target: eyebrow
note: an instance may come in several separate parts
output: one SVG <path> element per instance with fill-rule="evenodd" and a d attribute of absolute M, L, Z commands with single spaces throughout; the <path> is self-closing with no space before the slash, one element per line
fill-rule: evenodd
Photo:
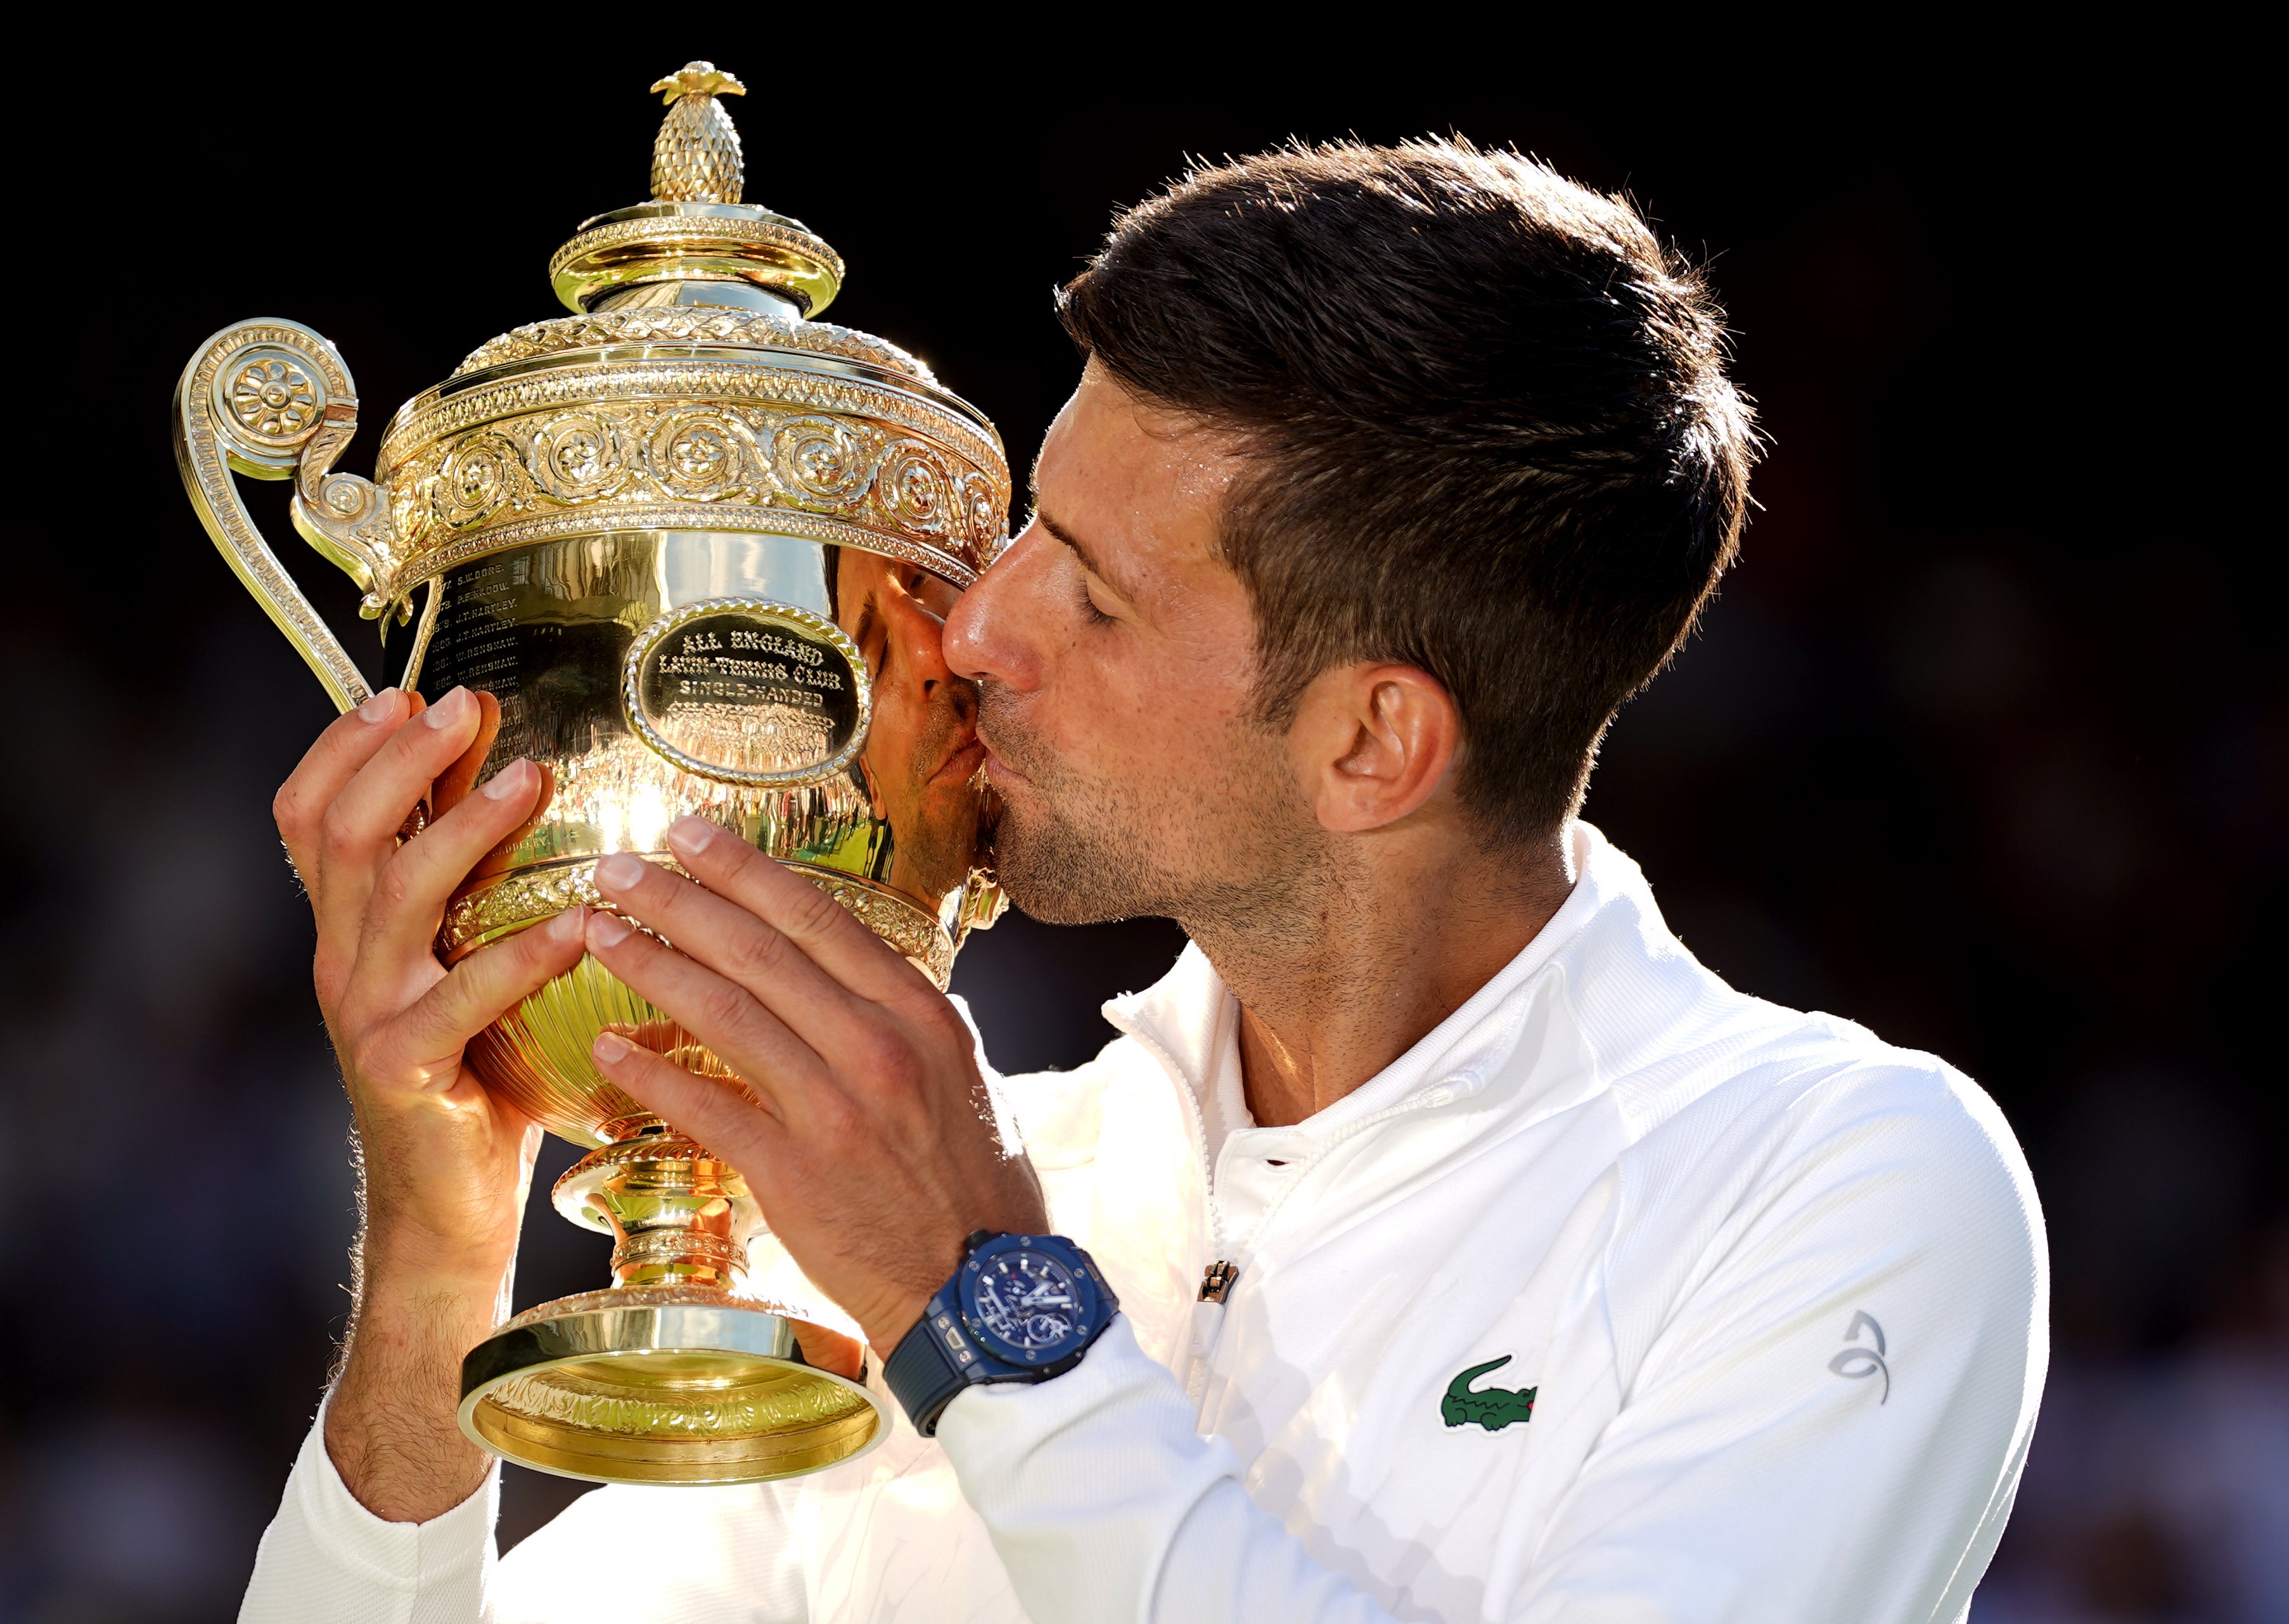
<path fill-rule="evenodd" d="M 1131 602 L 1136 602 L 1136 594 L 1118 575 L 1108 569 L 1079 537 L 1037 505 L 1034 516 L 1049 534 L 1075 554 L 1085 568 Z"/>

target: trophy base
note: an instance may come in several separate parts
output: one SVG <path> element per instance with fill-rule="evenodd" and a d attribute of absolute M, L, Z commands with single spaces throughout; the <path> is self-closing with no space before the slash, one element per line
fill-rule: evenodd
<path fill-rule="evenodd" d="M 463 1433 L 490 1452 L 538 1470 L 601 1483 L 701 1485 L 752 1483 L 801 1476 L 856 1458 L 886 1436 L 889 1421 L 880 1402 L 859 1384 L 804 1363 L 792 1319 L 768 1304 L 692 1287 L 620 1287 L 557 1300 L 513 1318 L 464 1358 L 459 1420 Z"/>

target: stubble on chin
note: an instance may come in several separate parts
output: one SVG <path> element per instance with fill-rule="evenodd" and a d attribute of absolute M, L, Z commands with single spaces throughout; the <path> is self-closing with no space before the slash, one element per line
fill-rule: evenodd
<path fill-rule="evenodd" d="M 1137 840 L 1123 836 L 1144 821 L 1134 797 L 1076 782 L 1073 774 L 1043 775 L 1041 763 L 1003 755 L 1026 782 L 1005 795 L 995 840 L 997 878 L 1014 904 L 1038 920 L 1057 925 L 1092 924 L 1162 912 L 1160 880 L 1142 860 Z"/>
<path fill-rule="evenodd" d="M 1075 769 L 1045 749 L 1007 697 L 988 686 L 980 696 L 980 723 L 995 753 L 1026 781 L 1006 795 L 996 838 L 997 876 L 1013 904 L 1039 921 L 1060 925 L 1094 924 L 1137 917 L 1172 917 L 1192 929 L 1213 921 L 1255 914 L 1310 865 L 1307 850 L 1317 826 L 1279 800 L 1277 742 L 1253 735 L 1203 736 L 1197 760 L 1221 766 L 1191 784 L 1143 771 L 1127 777 Z"/>

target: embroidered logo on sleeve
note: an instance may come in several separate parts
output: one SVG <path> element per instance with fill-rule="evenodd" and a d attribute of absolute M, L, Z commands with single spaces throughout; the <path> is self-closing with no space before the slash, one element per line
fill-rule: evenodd
<path fill-rule="evenodd" d="M 1490 1431 L 1498 1431 L 1514 1422 L 1530 1421 L 1538 1388 L 1512 1390 L 1495 1387 L 1472 1389 L 1473 1380 L 1510 1363 L 1513 1356 L 1507 1355 L 1463 1371 L 1450 1381 L 1440 1401 L 1440 1413 L 1446 1427 L 1453 1429 L 1474 1422 Z"/>
<path fill-rule="evenodd" d="M 1844 1340 L 1852 1345 L 1832 1357 L 1828 1367 L 1834 1374 L 1852 1380 L 1869 1379 L 1880 1373 L 1884 1381 L 1878 1406 L 1887 1403 L 1891 1379 L 1886 1360 L 1886 1337 L 1880 1325 L 1864 1310 L 1856 1311 Z M 1873 1348 L 1857 1345 L 1863 1328 L 1872 1334 Z"/>

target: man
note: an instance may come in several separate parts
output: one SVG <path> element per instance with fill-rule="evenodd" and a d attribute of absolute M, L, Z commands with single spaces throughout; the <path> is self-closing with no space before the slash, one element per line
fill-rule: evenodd
<path fill-rule="evenodd" d="M 953 1006 L 806 883 L 704 824 L 670 835 L 696 886 L 631 858 L 599 865 L 610 912 L 565 917 L 442 973 L 423 943 L 456 880 L 542 792 L 532 768 L 508 768 L 399 850 L 393 832 L 432 777 L 465 772 L 483 707 L 456 694 L 415 721 L 394 694 L 330 728 L 280 796 L 280 823 L 319 913 L 319 983 L 358 1112 L 369 1193 L 358 1311 L 345 1364 L 265 1544 L 245 1616 L 256 1619 L 1123 1620 L 1942 1620 L 1960 1619 L 2008 1512 L 2046 1366 L 2041 1218 L 2010 1133 L 1978 1088 L 1934 1058 L 1732 992 L 1669 935 L 1639 871 L 1575 816 L 1602 729 L 1678 646 L 1735 547 L 1753 442 L 1708 293 L 1629 211 L 1515 156 L 1430 144 L 1288 151 L 1198 173 L 1124 219 L 1061 306 L 1087 363 L 1038 460 L 1034 518 L 945 621 L 945 663 L 977 686 L 1006 885 L 1049 920 L 1171 914 L 1193 943 L 1158 987 L 1106 1007 L 1121 1036 L 1079 1071 L 999 1081 L 1018 1147 L 985 1120 L 974 1043 Z M 490 1327 L 511 1266 L 526 1140 L 459 1067 L 467 1036 L 586 950 L 702 1037 L 754 1087 L 754 1105 L 610 1035 L 596 1057 L 627 1090 L 741 1166 L 794 1264 L 849 1314 L 925 1426 L 818 1477 L 755 1490 L 603 1489 L 494 1565 L 488 1465 L 451 1421 L 458 1356 Z M 911 1375 L 965 1263 L 1003 1246 L 978 1230 L 1086 1247 L 1121 1310 L 1060 1373 L 917 1401 Z"/>
<path fill-rule="evenodd" d="M 959 593 L 947 582 L 912 563 L 849 548 L 839 548 L 833 567 L 835 617 L 859 649 L 874 680 L 873 712 L 859 765 L 878 825 L 888 830 L 888 850 L 872 853 L 865 870 L 907 894 L 939 902 L 961 889 L 973 865 L 984 788 L 979 771 L 985 752 L 977 737 L 976 689 L 946 668 L 942 643 L 942 623 Z"/>

